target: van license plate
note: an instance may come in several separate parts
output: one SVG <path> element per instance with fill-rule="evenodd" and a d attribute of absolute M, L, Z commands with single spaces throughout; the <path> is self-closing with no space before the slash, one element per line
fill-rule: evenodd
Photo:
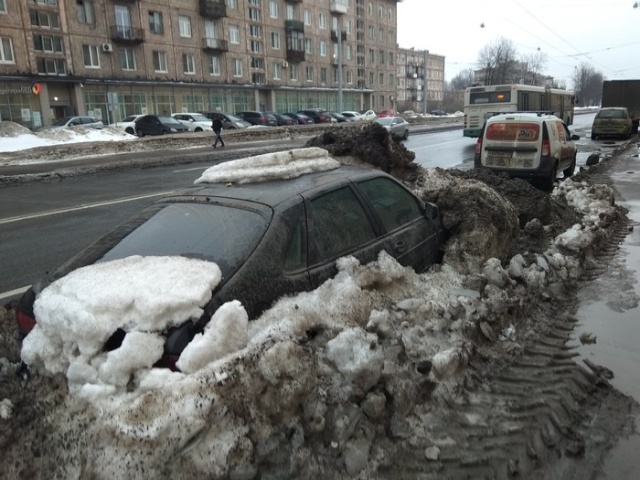
<path fill-rule="evenodd" d="M 487 152 L 486 163 L 487 166 L 506 167 L 510 166 L 511 162 L 512 152 Z"/>

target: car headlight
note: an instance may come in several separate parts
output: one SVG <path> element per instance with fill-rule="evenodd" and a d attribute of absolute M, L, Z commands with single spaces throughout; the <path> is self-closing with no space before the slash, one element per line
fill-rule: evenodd
<path fill-rule="evenodd" d="M 173 127 L 171 127 L 170 130 L 172 133 L 176 133 L 178 131 Z"/>

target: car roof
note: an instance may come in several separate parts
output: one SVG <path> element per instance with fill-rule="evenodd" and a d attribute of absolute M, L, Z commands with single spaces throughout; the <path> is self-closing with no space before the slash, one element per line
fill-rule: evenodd
<path fill-rule="evenodd" d="M 498 121 L 512 120 L 517 121 L 521 121 L 525 120 L 529 121 L 556 120 L 560 120 L 557 116 L 550 114 L 546 113 L 526 112 L 514 112 L 512 113 L 507 113 L 497 114 L 491 117 L 486 122 L 491 123 Z"/>
<path fill-rule="evenodd" d="M 382 171 L 370 168 L 351 166 L 341 166 L 335 169 L 325 171 L 308 173 L 292 179 L 282 179 L 266 182 L 232 184 L 230 185 L 221 183 L 209 184 L 204 183 L 173 193 L 169 198 L 176 196 L 191 196 L 222 197 L 248 201 L 257 202 L 274 207 L 296 196 L 311 190 L 345 180 L 358 180 L 371 177 L 391 177 Z"/>

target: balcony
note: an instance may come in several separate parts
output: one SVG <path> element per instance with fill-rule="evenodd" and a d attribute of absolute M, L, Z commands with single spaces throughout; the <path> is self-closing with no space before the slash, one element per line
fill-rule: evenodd
<path fill-rule="evenodd" d="M 293 4 L 299 4 L 303 2 L 303 0 L 285 0 L 285 2 Z"/>
<path fill-rule="evenodd" d="M 228 44 L 227 40 L 210 37 L 203 37 L 203 49 L 207 51 L 224 52 L 228 52 Z"/>
<path fill-rule="evenodd" d="M 304 24 L 302 21 L 296 20 L 285 20 L 285 30 L 290 31 L 304 32 Z"/>
<path fill-rule="evenodd" d="M 145 38 L 143 29 L 129 26 L 127 25 L 115 25 L 110 27 L 110 37 L 114 42 L 124 44 L 128 44 L 133 45 L 143 43 Z"/>
<path fill-rule="evenodd" d="M 226 5 L 225 0 L 199 0 L 199 11 L 201 16 L 208 19 L 216 19 L 223 18 L 227 16 L 226 11 Z"/>
<path fill-rule="evenodd" d="M 331 40 L 335 42 L 339 41 L 338 40 L 338 31 L 336 30 L 332 30 L 331 33 Z M 343 42 L 347 40 L 347 33 L 346 31 L 342 31 L 341 34 L 341 42 Z"/>
<path fill-rule="evenodd" d="M 287 61 L 294 63 L 297 63 L 305 61 L 305 51 L 303 50 L 291 49 L 287 49 Z"/>
<path fill-rule="evenodd" d="M 331 13 L 342 14 L 346 14 L 348 10 L 348 0 L 331 0 L 330 5 L 330 11 Z"/>

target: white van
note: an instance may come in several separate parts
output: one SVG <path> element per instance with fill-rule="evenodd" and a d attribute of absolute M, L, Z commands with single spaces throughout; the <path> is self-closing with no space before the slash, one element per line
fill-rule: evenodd
<path fill-rule="evenodd" d="M 551 191 L 559 171 L 563 172 L 565 178 L 573 175 L 576 165 L 577 148 L 573 141 L 578 140 L 579 136 L 571 134 L 563 121 L 554 115 L 543 113 L 507 113 L 493 116 L 487 119 L 477 142 L 474 159 L 474 167 L 506 173 L 510 176 L 526 179 L 540 179 L 544 190 Z"/>

